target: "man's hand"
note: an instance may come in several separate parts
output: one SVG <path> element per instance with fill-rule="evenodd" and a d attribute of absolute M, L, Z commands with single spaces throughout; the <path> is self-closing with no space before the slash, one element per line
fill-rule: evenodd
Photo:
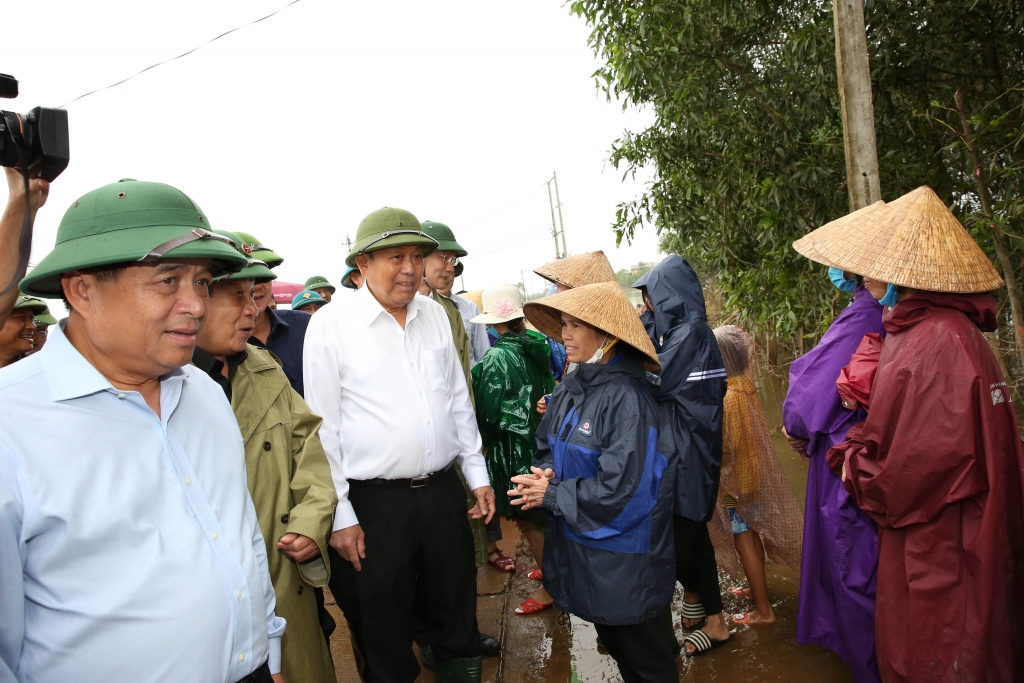
<path fill-rule="evenodd" d="M 342 558 L 352 563 L 357 571 L 361 571 L 361 565 L 360 560 L 365 558 L 365 536 L 359 524 L 333 532 L 329 544 L 340 554 Z"/>
<path fill-rule="evenodd" d="M 469 515 L 474 519 L 479 519 L 483 518 L 486 524 L 490 522 L 496 510 L 495 495 L 490 486 L 482 486 L 471 491 L 476 499 L 477 503 L 473 508 L 469 510 Z"/>
<path fill-rule="evenodd" d="M 782 429 L 782 433 L 789 443 L 792 450 L 800 454 L 805 461 L 809 461 L 809 457 L 806 451 L 806 447 L 809 443 L 807 440 L 799 439 L 790 435 L 786 430 L 784 426 Z"/>
<path fill-rule="evenodd" d="M 17 212 L 19 220 L 22 216 L 25 201 L 24 196 L 25 192 L 24 179 L 20 171 L 8 167 L 4 167 L 9 189 L 8 207 L 7 211 Z M 29 180 L 29 204 L 33 215 L 39 208 L 45 204 L 48 194 L 50 183 L 42 178 L 34 178 Z"/>
<path fill-rule="evenodd" d="M 273 683 L 286 683 L 282 673 L 278 673 L 276 674 L 272 674 L 271 676 Z"/>
<path fill-rule="evenodd" d="M 281 550 L 296 562 L 303 562 L 314 558 L 320 554 L 320 549 L 314 540 L 306 536 L 294 533 L 287 533 L 278 541 L 277 548 Z"/>

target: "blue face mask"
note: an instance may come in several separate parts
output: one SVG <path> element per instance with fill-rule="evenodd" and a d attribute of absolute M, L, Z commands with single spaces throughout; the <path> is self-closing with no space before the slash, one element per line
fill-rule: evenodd
<path fill-rule="evenodd" d="M 500 336 L 497 332 L 493 326 L 487 326 L 487 330 L 488 336 L 492 339 L 497 340 Z"/>
<path fill-rule="evenodd" d="M 891 307 L 896 305 L 898 298 L 897 287 L 893 284 L 888 284 L 886 294 L 879 302 L 882 306 Z"/>
<path fill-rule="evenodd" d="M 843 270 L 831 266 L 828 271 L 831 282 L 840 290 L 848 293 L 852 293 L 856 290 L 857 284 L 856 279 L 846 279 Z"/>

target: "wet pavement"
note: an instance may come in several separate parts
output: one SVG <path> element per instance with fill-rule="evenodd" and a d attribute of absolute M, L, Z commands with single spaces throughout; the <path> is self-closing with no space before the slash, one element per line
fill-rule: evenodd
<path fill-rule="evenodd" d="M 499 544 L 503 551 L 517 560 L 517 572 L 506 574 L 484 565 L 478 572 L 478 620 L 481 631 L 498 639 L 504 647 L 501 657 L 484 658 L 483 683 L 531 683 L 535 681 L 622 683 L 613 659 L 597 650 L 595 627 L 576 618 L 559 620 L 559 612 L 553 609 L 529 616 L 517 616 L 513 610 L 540 586 L 526 575 L 536 567 L 514 524 L 502 523 L 504 540 Z M 819 646 L 798 644 L 795 639 L 798 586 L 794 573 L 787 566 L 767 564 L 767 578 L 778 623 L 770 626 L 730 626 L 730 641 L 707 654 L 678 660 L 681 683 L 724 681 L 731 683 L 770 681 L 801 683 L 845 683 L 853 680 L 841 658 Z M 328 606 L 339 625 L 331 640 L 338 683 L 359 683 L 343 618 L 327 593 Z M 801 507 L 803 503 L 807 468 L 799 456 L 791 451 L 778 432 L 774 438 L 779 459 Z M 784 390 L 778 379 L 764 374 L 759 381 L 759 389 L 770 424 L 777 433 Z M 720 573 L 726 615 L 752 609 L 752 604 L 725 591 L 736 583 Z M 678 614 L 682 596 L 677 586 L 674 608 L 677 638 L 680 642 L 684 634 Z M 424 669 L 417 681 L 433 683 L 433 674 Z"/>

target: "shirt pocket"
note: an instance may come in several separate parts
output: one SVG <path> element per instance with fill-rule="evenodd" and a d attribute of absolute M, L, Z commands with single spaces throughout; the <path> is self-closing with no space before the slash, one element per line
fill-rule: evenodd
<path fill-rule="evenodd" d="M 449 394 L 448 375 L 448 364 L 447 349 L 442 347 L 437 349 L 430 349 L 426 351 L 423 357 L 424 361 L 424 372 L 427 390 L 445 394 Z"/>

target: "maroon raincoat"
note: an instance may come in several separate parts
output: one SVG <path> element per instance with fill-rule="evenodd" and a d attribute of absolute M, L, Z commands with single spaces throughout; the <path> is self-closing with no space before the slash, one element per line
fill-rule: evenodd
<path fill-rule="evenodd" d="M 916 292 L 888 312 L 883 320 L 887 333 L 871 392 L 868 419 L 851 428 L 846 441 L 828 452 L 829 463 L 837 473 L 845 463 L 847 491 L 879 524 L 879 558 L 876 618 L 877 659 L 884 682 L 1007 682 L 1024 680 L 1024 512 L 1021 495 L 1024 478 L 1024 456 L 1009 392 L 995 357 L 982 331 L 995 330 L 995 299 L 985 294 L 963 295 Z"/>

